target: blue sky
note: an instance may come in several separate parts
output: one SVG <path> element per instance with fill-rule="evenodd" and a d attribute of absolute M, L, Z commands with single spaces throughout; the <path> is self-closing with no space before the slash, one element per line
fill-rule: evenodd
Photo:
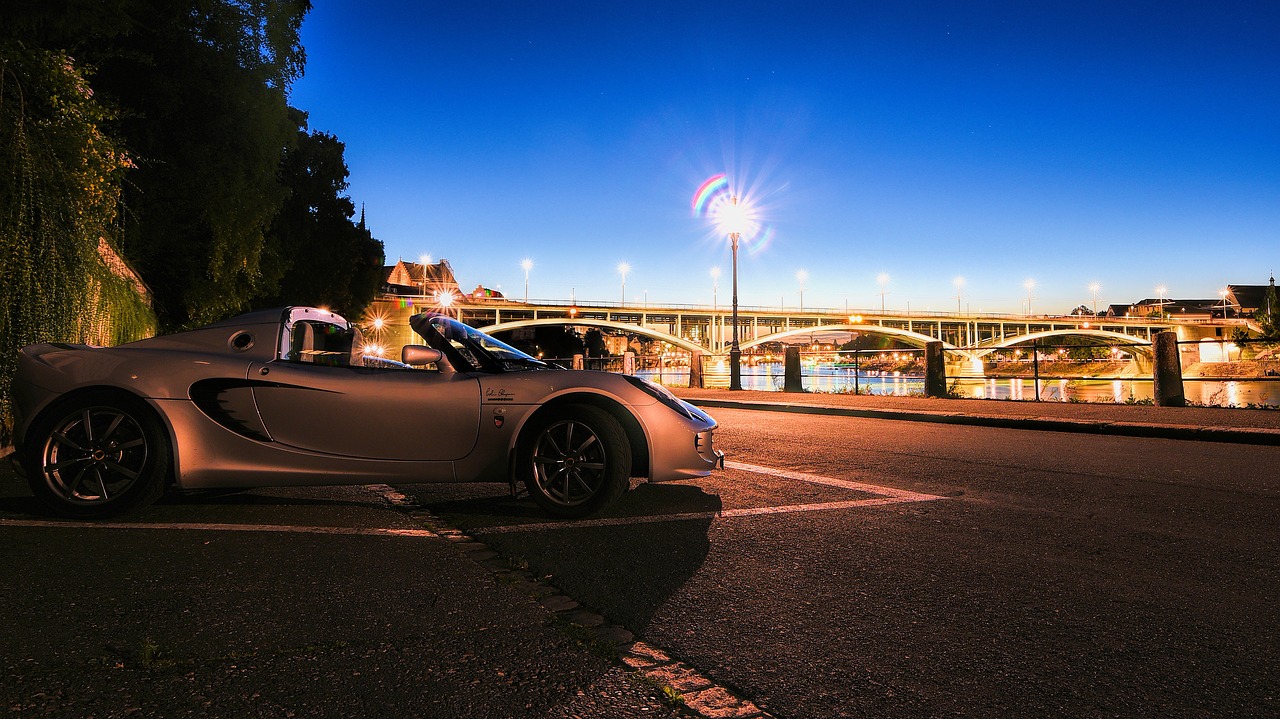
<path fill-rule="evenodd" d="M 729 242 L 689 209 L 692 194 L 705 179 L 720 172 L 759 210 L 769 235 L 744 240 L 738 266 L 742 305 L 798 305 L 802 269 L 805 307 L 879 308 L 884 273 L 887 308 L 955 310 L 958 277 L 964 278 L 960 301 L 971 311 L 1024 312 L 1030 279 L 1033 312 L 1064 312 L 1093 300 L 1088 285 L 1100 284 L 1099 304 L 1137 301 L 1164 285 L 1170 298 L 1213 298 L 1226 283 L 1261 284 L 1280 261 L 1280 2 L 775 2 L 356 2 L 317 0 L 303 27 L 307 74 L 293 88 L 291 103 L 310 113 L 310 126 L 345 141 L 351 195 L 392 262 L 426 255 L 449 260 L 465 290 L 481 284 L 522 298 L 527 257 L 531 298 L 620 300 L 619 262 L 628 262 L 627 302 L 711 303 L 713 265 L 722 268 L 717 302 L 729 301 Z"/>

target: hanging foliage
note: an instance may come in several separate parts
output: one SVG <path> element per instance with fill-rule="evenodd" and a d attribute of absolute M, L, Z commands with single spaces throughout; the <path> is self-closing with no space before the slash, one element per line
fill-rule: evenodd
<path fill-rule="evenodd" d="M 33 342 L 56 341 L 113 344 L 154 334 L 155 316 L 130 280 L 115 275 L 104 261 L 101 246 L 109 249 L 116 239 L 122 177 L 132 164 L 101 127 L 111 116 L 95 99 L 83 73 L 70 56 L 9 42 L 0 45 L 0 385 L 0 445 L 8 442 L 11 429 L 11 381 L 17 364 L 16 349 Z"/>

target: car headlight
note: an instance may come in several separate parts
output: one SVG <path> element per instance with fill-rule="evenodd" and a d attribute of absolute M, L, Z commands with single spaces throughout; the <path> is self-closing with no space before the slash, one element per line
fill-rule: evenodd
<path fill-rule="evenodd" d="M 700 410 L 677 397 L 665 387 L 643 378 L 629 375 L 623 375 L 624 379 L 637 388 L 651 396 L 659 402 L 681 415 L 694 421 L 709 421 L 708 417 Z"/>

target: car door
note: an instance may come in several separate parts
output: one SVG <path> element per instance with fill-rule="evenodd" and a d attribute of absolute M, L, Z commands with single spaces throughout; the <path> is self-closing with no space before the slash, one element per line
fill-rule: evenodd
<path fill-rule="evenodd" d="M 480 416 L 480 392 L 478 380 L 466 374 L 418 369 L 322 365 L 278 360 L 253 365 L 248 376 L 255 381 L 253 398 L 271 440 L 304 450 L 351 457 L 385 460 L 455 460 L 467 456 L 476 445 Z"/>

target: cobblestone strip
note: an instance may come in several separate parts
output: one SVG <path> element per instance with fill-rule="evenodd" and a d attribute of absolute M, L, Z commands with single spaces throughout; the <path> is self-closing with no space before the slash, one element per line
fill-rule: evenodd
<path fill-rule="evenodd" d="M 445 526 L 438 517 L 418 505 L 410 498 L 387 485 L 369 485 L 370 489 L 382 496 L 389 504 L 450 542 L 515 587 L 538 600 L 542 606 L 562 620 L 586 633 L 599 644 L 615 651 L 619 661 L 649 684 L 670 689 L 692 714 L 709 719 L 773 719 L 770 715 L 748 700 L 740 698 L 727 688 L 718 685 L 692 667 L 677 660 L 661 649 L 638 639 L 624 627 L 610 623 L 604 616 L 583 607 L 575 600 L 562 594 L 554 587 L 538 579 L 528 570 L 512 566 L 509 560 L 460 530 Z"/>

